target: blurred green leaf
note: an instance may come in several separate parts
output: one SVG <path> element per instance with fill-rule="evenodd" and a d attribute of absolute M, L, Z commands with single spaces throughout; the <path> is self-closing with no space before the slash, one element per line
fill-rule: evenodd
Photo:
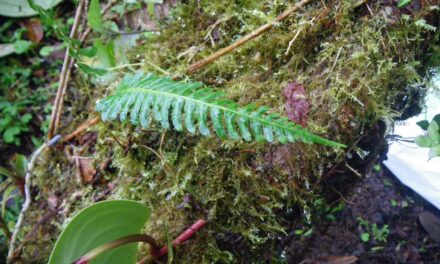
<path fill-rule="evenodd" d="M 148 13 L 151 19 L 154 19 L 155 17 L 155 3 L 153 2 L 148 2 L 147 6 L 148 10 Z"/>
<path fill-rule="evenodd" d="M 17 188 L 16 186 L 12 184 L 13 185 L 8 186 L 4 192 L 3 193 L 1 204 L 1 213 L 3 218 L 5 216 L 6 208 L 7 201 L 11 198 L 11 195 L 14 190 L 17 190 Z"/>
<path fill-rule="evenodd" d="M 313 229 L 311 228 L 309 229 L 301 236 L 306 237 L 307 237 L 311 235 L 313 233 Z"/>
<path fill-rule="evenodd" d="M 415 142 L 418 146 L 423 147 L 428 147 L 428 148 L 432 146 L 433 144 L 432 140 L 427 136 L 419 136 L 415 138 Z"/>
<path fill-rule="evenodd" d="M 96 39 L 94 42 L 94 46 L 97 50 L 97 56 L 102 66 L 106 68 L 113 67 L 116 65 L 116 61 L 113 42 L 111 42 L 105 45 L 100 39 Z"/>
<path fill-rule="evenodd" d="M 429 159 L 435 158 L 436 157 L 440 157 L 440 144 L 438 145 L 437 145 L 431 148 L 429 154 Z"/>
<path fill-rule="evenodd" d="M 53 26 L 55 22 L 51 15 L 44 9 L 40 2 L 41 1 L 28 0 L 28 2 L 31 8 L 34 10 L 35 14 L 37 14 L 39 15 L 42 22 L 44 24 L 50 27 L 52 27 Z"/>
<path fill-rule="evenodd" d="M 430 123 L 427 130 L 428 136 L 433 142 L 434 143 L 440 143 L 440 134 L 439 129 L 440 129 L 438 124 L 436 124 L 438 123 L 434 121 Z"/>
<path fill-rule="evenodd" d="M 111 200 L 109 201 L 99 202 L 84 209 L 76 215 L 62 232 L 56 243 L 49 260 L 48 264 L 70 264 L 93 249 L 104 244 L 128 235 L 140 234 L 150 214 L 148 207 L 137 202 L 126 200 Z M 129 244 L 111 250 L 100 255 L 90 262 L 94 264 L 134 264 L 136 260 L 137 244 Z"/>
<path fill-rule="evenodd" d="M 364 242 L 368 242 L 370 239 L 370 235 L 367 233 L 362 233 L 361 236 L 361 240 Z"/>
<path fill-rule="evenodd" d="M 399 0 L 398 7 L 401 8 L 405 6 L 411 2 L 413 1 L 411 0 Z"/>
<path fill-rule="evenodd" d="M 10 127 L 6 129 L 3 134 L 3 140 L 7 143 L 13 143 L 15 141 L 15 137 L 20 134 L 20 128 L 18 127 Z"/>
<path fill-rule="evenodd" d="M 79 51 L 79 55 L 85 56 L 90 58 L 95 56 L 97 53 L 97 48 L 93 46 L 91 46 L 89 47 L 80 49 Z"/>
<path fill-rule="evenodd" d="M 13 177 L 12 176 L 12 172 L 4 167 L 0 167 L 0 175 L 3 175 L 9 178 Z"/>
<path fill-rule="evenodd" d="M 426 131 L 429 125 L 429 122 L 427 120 L 423 120 L 416 123 L 421 129 L 422 129 Z"/>
<path fill-rule="evenodd" d="M 18 40 L 14 42 L 14 48 L 16 53 L 19 54 L 26 53 L 24 52 L 28 51 L 32 43 L 30 41 L 22 40 Z"/>
<path fill-rule="evenodd" d="M 101 9 L 99 4 L 99 0 L 92 0 L 90 3 L 88 14 L 88 23 L 93 30 L 97 32 L 99 32 L 103 29 L 103 25 L 101 13 Z"/>
<path fill-rule="evenodd" d="M 40 56 L 45 57 L 49 56 L 54 50 L 54 47 L 52 46 L 45 46 L 43 47 L 39 50 L 39 52 Z"/>
<path fill-rule="evenodd" d="M 78 63 L 78 67 L 86 74 L 93 75 L 101 76 L 106 74 L 107 72 L 108 71 L 104 69 L 94 68 L 93 68 L 87 65 L 82 63 Z"/>
<path fill-rule="evenodd" d="M 29 113 L 24 114 L 23 116 L 21 116 L 20 120 L 21 122 L 26 124 L 32 119 L 32 115 Z"/>
<path fill-rule="evenodd" d="M 13 159 L 15 172 L 16 175 L 22 178 L 25 178 L 25 175 L 27 170 L 27 166 L 28 162 L 26 157 L 25 156 L 20 154 L 16 154 Z"/>
<path fill-rule="evenodd" d="M 433 117 L 433 121 L 435 121 L 440 127 L 440 114 L 438 114 Z"/>

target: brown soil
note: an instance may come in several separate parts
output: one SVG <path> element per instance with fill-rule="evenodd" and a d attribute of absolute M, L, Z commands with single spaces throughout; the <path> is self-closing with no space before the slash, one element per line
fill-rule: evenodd
<path fill-rule="evenodd" d="M 325 220 L 325 216 L 313 226 L 313 231 L 311 235 L 306 237 L 295 234 L 294 230 L 301 227 L 292 228 L 293 230 L 285 240 L 285 245 L 284 249 L 289 263 L 352 263 L 343 261 L 348 259 L 339 257 L 344 256 L 355 256 L 358 263 L 440 263 L 440 244 L 432 240 L 417 220 L 421 212 L 428 211 L 438 216 L 440 212 L 415 193 L 403 185 L 386 169 L 382 169 L 378 172 L 374 172 L 356 184 L 348 196 L 343 198 L 346 202 L 346 208 L 336 214 L 334 220 Z M 362 233 L 366 232 L 365 227 L 360 226 L 359 217 L 369 222 L 370 227 L 375 223 L 379 228 L 388 225 L 389 234 L 386 238 L 386 242 L 380 242 L 376 241 L 370 231 L 370 238 L 368 242 L 363 242 L 360 237 Z"/>

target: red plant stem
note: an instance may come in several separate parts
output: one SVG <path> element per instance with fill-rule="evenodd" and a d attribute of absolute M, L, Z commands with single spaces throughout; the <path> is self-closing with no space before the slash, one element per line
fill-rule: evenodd
<path fill-rule="evenodd" d="M 90 261 L 98 256 L 103 253 L 126 244 L 138 242 L 142 242 L 149 243 L 151 247 L 151 254 L 157 254 L 158 247 L 155 239 L 148 235 L 142 234 L 136 234 L 132 235 L 129 235 L 121 238 L 102 245 L 90 251 L 85 255 L 72 263 L 75 264 L 86 264 L 90 263 Z"/>
<path fill-rule="evenodd" d="M 202 219 L 198 219 L 192 226 L 187 229 L 176 238 L 172 243 L 173 247 L 175 247 L 184 243 L 188 240 L 208 222 Z M 165 246 L 160 249 L 158 253 L 153 256 L 156 258 L 166 255 L 168 251 L 168 248 L 169 247 Z"/>

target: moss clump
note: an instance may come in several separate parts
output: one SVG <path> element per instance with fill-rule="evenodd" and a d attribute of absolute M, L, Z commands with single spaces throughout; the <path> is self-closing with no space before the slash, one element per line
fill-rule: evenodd
<path fill-rule="evenodd" d="M 396 105 L 396 101 L 403 97 L 410 98 L 416 94 L 423 98 L 426 65 L 430 65 L 423 55 L 428 50 L 433 51 L 438 42 L 429 28 L 420 25 L 420 19 L 438 24 L 438 11 L 427 4 L 409 12 L 381 1 L 369 1 L 368 6 L 358 1 L 316 1 L 272 30 L 230 54 L 219 59 L 194 76 L 184 75 L 187 65 L 231 43 L 236 39 L 270 20 L 286 8 L 286 4 L 276 1 L 253 0 L 236 3 L 232 1 L 202 1 L 179 5 L 173 12 L 168 25 L 161 33 L 148 39 L 133 51 L 133 55 L 141 56 L 150 63 L 144 67 L 144 71 L 155 71 L 153 64 L 173 73 L 177 78 L 201 81 L 226 93 L 241 104 L 251 103 L 268 105 L 282 113 L 284 109 L 283 89 L 287 83 L 297 81 L 305 86 L 311 108 L 308 118 L 310 131 L 351 146 L 357 144 L 365 129 L 379 120 L 392 120 L 410 106 L 404 104 Z M 157 129 L 143 130 L 127 124 L 101 124 L 94 129 L 100 134 L 90 153 L 98 162 L 111 158 L 110 170 L 102 172 L 100 182 L 93 187 L 81 188 L 71 182 L 43 178 L 48 174 L 57 175 L 55 168 L 62 168 L 61 177 L 73 177 L 72 166 L 62 160 L 52 160 L 41 166 L 38 181 L 41 197 L 48 197 L 58 191 L 67 198 L 74 192 L 82 192 L 84 200 L 66 200 L 70 207 L 63 215 L 67 216 L 96 199 L 127 198 L 145 202 L 152 208 L 152 218 L 145 231 L 164 242 L 164 224 L 168 225 L 173 238 L 198 218 L 208 219 L 209 223 L 191 242 L 179 248 L 175 259 L 183 263 L 229 262 L 260 262 L 271 259 L 281 259 L 279 249 L 273 242 L 288 231 L 291 222 L 300 219 L 313 219 L 314 201 L 320 199 L 325 186 L 321 185 L 320 178 L 329 173 L 334 165 L 356 155 L 354 148 L 349 151 L 299 143 L 283 146 L 218 140 L 214 138 L 192 137 L 185 133 L 165 132 Z M 106 93 L 106 87 L 96 87 L 96 94 Z M 396 12 L 388 13 L 389 7 Z"/>

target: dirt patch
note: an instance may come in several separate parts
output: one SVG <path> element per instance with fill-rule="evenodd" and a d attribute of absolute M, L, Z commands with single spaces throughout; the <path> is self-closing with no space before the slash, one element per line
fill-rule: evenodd
<path fill-rule="evenodd" d="M 301 227 L 295 227 L 286 240 L 285 251 L 289 263 L 331 263 L 346 263 L 344 262 L 329 262 L 328 258 L 338 256 L 356 256 L 358 259 L 356 263 L 440 263 L 440 244 L 430 239 L 427 233 L 419 223 L 418 218 L 422 212 L 429 211 L 435 215 L 439 216 L 440 212 L 411 190 L 405 187 L 386 169 L 381 169 L 372 173 L 356 185 L 350 195 L 344 198 L 346 206 L 343 210 L 329 217 L 330 214 L 325 215 L 318 224 L 312 227 L 312 232 L 311 236 L 298 235 L 297 230 Z"/>

